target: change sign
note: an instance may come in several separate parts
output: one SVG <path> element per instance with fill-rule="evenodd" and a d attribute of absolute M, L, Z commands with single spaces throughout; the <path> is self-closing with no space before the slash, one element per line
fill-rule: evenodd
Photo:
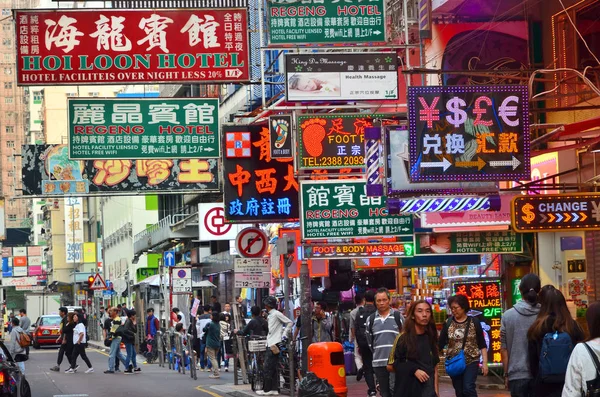
<path fill-rule="evenodd" d="M 197 98 L 181 99 L 138 99 L 118 99 L 68 98 L 69 154 L 70 159 L 131 159 L 218 158 L 220 154 L 219 124 L 219 106 L 218 99 Z"/>
<path fill-rule="evenodd" d="M 73 10 L 20 10 L 15 12 L 17 52 L 18 85 L 61 85 L 126 83 L 189 82 L 237 82 L 249 80 L 249 64 L 247 10 L 243 8 L 227 9 L 151 10 L 93 10 L 89 9 Z"/>
<path fill-rule="evenodd" d="M 481 181 L 530 180 L 528 90 L 526 86 L 463 86 L 409 87 L 408 95 L 410 146 L 410 178 L 412 182 Z"/>
<path fill-rule="evenodd" d="M 368 237 L 377 236 L 396 236 L 413 234 L 413 225 L 412 216 L 388 215 L 385 197 L 369 197 L 366 193 L 366 182 L 361 180 L 324 180 L 320 181 L 301 181 L 302 235 L 303 240 Z"/>

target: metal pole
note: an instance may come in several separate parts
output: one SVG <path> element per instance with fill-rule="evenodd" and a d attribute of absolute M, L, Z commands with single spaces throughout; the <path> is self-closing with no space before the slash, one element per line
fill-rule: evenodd
<path fill-rule="evenodd" d="M 159 313 L 160 324 L 162 328 L 162 322 L 164 314 L 163 299 L 164 301 L 164 286 L 163 288 L 164 280 L 164 274 L 163 259 L 159 259 L 159 311 L 158 309 Z M 168 325 L 164 328 L 168 329 Z"/>
<path fill-rule="evenodd" d="M 302 261 L 300 270 L 301 300 L 301 330 L 300 334 L 303 339 L 301 344 L 302 348 L 302 373 L 306 375 L 308 367 L 308 357 L 307 350 L 312 338 L 310 334 L 311 330 L 311 298 L 310 279 L 307 259 Z"/>

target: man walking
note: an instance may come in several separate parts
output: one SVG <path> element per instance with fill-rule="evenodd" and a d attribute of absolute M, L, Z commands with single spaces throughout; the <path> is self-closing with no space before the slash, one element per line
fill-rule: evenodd
<path fill-rule="evenodd" d="M 64 331 L 67 324 L 67 319 L 68 309 L 65 307 L 59 307 L 59 314 L 61 318 L 59 333 L 59 337 L 57 338 L 56 342 L 60 344 L 57 361 L 57 365 L 49 369 L 52 371 L 56 372 L 60 372 L 60 366 L 62 363 L 65 354 L 67 354 L 67 361 L 70 361 L 70 356 L 68 351 L 67 353 L 67 336 Z M 72 334 L 68 336 L 72 338 Z"/>
<path fill-rule="evenodd" d="M 354 324 L 354 333 L 356 341 L 362 361 L 363 365 L 361 369 L 368 387 L 368 396 L 376 396 L 377 392 L 376 387 L 373 368 L 373 353 L 369 344 L 366 333 L 367 327 L 367 321 L 370 316 L 377 311 L 375 304 L 375 292 L 371 290 L 366 292 L 365 297 L 365 306 L 358 309 Z"/>
<path fill-rule="evenodd" d="M 217 298 L 218 297 L 214 295 L 212 296 L 211 297 L 211 304 L 213 313 L 215 311 L 219 313 L 221 313 L 221 305 L 218 300 Z"/>
<path fill-rule="evenodd" d="M 279 392 L 273 389 L 277 376 L 277 364 L 279 356 L 279 349 L 277 345 L 285 341 L 290 333 L 292 328 L 293 322 L 276 309 L 277 304 L 276 297 L 269 296 L 264 299 L 264 304 L 268 314 L 267 320 L 268 322 L 267 348 L 265 355 L 264 367 L 263 371 L 264 377 L 263 390 L 257 390 L 255 394 L 262 395 L 273 395 L 278 396 Z"/>
<path fill-rule="evenodd" d="M 205 370 L 209 373 L 212 367 L 212 363 L 207 359 L 206 350 L 206 338 L 204 329 L 211 321 L 211 305 L 203 305 L 203 314 L 199 315 L 196 320 L 197 341 L 198 363 L 200 367 L 200 370 Z"/>
<path fill-rule="evenodd" d="M 362 358 L 361 357 L 358 344 L 356 340 L 356 318 L 358 313 L 361 308 L 364 308 L 365 302 L 365 297 L 361 294 L 357 294 L 355 297 L 355 302 L 356 306 L 350 313 L 350 321 L 349 325 L 350 329 L 350 342 L 354 344 L 354 357 L 357 370 L 357 381 L 361 380 L 363 375 L 364 375 Z"/>
<path fill-rule="evenodd" d="M 369 316 L 366 323 L 366 334 L 373 356 L 372 364 L 377 380 L 379 384 L 381 397 L 390 397 L 394 396 L 394 382 L 395 378 L 387 371 L 387 363 L 396 338 L 402 329 L 402 321 L 401 314 L 391 308 L 390 303 L 391 302 L 389 290 L 386 288 L 379 288 L 375 296 L 375 300 L 377 311 Z"/>
<path fill-rule="evenodd" d="M 25 333 L 29 334 L 29 330 L 31 325 L 31 320 L 27 317 L 26 313 L 26 309 L 22 308 L 24 309 L 20 309 L 19 313 L 20 319 L 19 325 L 23 330 Z M 25 348 L 25 353 L 28 357 L 29 355 L 29 346 L 28 346 L 26 347 Z"/>
<path fill-rule="evenodd" d="M 110 313 L 111 320 L 111 326 L 108 337 L 111 341 L 110 348 L 108 363 L 109 367 L 104 373 L 109 374 L 115 374 L 115 361 L 118 360 L 125 366 L 125 358 L 121 352 L 120 347 L 122 336 L 116 333 L 118 328 L 122 325 L 122 321 L 117 312 L 119 310 L 113 308 Z"/>

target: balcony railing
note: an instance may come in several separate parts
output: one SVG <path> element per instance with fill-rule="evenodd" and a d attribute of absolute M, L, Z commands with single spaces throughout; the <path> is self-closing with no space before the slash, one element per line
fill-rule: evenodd
<path fill-rule="evenodd" d="M 172 239 L 193 238 L 198 236 L 198 232 L 197 223 L 193 224 L 182 224 L 183 220 L 181 215 L 169 215 L 155 224 L 150 226 L 143 231 L 134 236 L 134 253 L 137 254 L 150 250 Z M 186 215 L 187 219 L 196 216 L 197 214 Z"/>

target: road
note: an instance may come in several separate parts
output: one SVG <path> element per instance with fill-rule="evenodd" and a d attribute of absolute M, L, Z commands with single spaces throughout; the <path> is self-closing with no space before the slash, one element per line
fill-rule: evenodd
<path fill-rule="evenodd" d="M 26 363 L 26 375 L 31 385 L 33 397 L 106 397 L 127 395 L 131 396 L 160 397 L 175 395 L 182 396 L 215 397 L 226 397 L 224 393 L 218 393 L 211 389 L 211 385 L 233 384 L 233 373 L 222 372 L 220 380 L 207 379 L 210 373 L 206 372 L 198 372 L 198 380 L 193 380 L 188 373 L 184 375 L 172 370 L 160 367 L 156 364 L 148 365 L 141 365 L 142 372 L 138 374 L 128 375 L 120 373 L 110 375 L 102 373 L 107 369 L 108 358 L 107 354 L 93 349 L 88 350 L 88 356 L 95 370 L 93 374 L 85 374 L 86 365 L 79 358 L 78 363 L 81 367 L 80 371 L 75 374 L 66 374 L 62 372 L 67 368 L 65 360 L 59 373 L 48 370 L 55 364 L 58 350 L 54 348 L 46 348 L 39 350 L 31 349 L 30 358 Z M 138 364 L 144 362 L 138 358 Z"/>

